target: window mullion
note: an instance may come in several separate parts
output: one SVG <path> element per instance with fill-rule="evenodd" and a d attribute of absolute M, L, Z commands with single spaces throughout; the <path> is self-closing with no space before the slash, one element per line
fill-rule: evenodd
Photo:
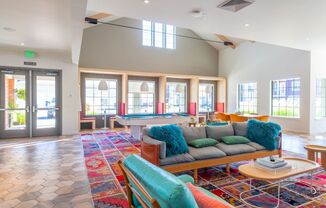
<path fill-rule="evenodd" d="M 163 43 L 162 44 L 163 48 L 166 48 L 166 34 L 167 36 L 166 31 L 166 24 L 163 24 L 162 31 L 162 41 Z"/>

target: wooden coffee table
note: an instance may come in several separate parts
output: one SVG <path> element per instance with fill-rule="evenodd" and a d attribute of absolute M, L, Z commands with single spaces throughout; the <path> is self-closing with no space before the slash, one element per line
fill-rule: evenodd
<path fill-rule="evenodd" d="M 326 170 L 326 146 L 314 145 L 307 145 L 304 147 L 308 152 L 308 160 L 316 161 L 317 163 L 318 157 L 318 153 L 320 153 L 321 157 L 321 163 L 322 167 Z"/>
<path fill-rule="evenodd" d="M 239 171 L 242 175 L 247 176 L 250 180 L 250 191 L 245 191 L 240 193 L 240 199 L 246 204 L 250 206 L 257 207 L 246 202 L 242 195 L 253 190 L 260 190 L 264 188 L 276 185 L 278 186 L 277 203 L 276 207 L 280 206 L 280 197 L 281 183 L 290 182 L 289 178 L 305 173 L 310 173 L 311 176 L 313 172 L 321 166 L 319 164 L 313 161 L 299 158 L 283 158 L 289 164 L 291 164 L 292 168 L 288 169 L 271 170 L 260 167 L 253 162 L 243 165 L 239 166 Z M 257 188 L 252 186 L 252 179 L 266 180 L 270 181 L 274 181 L 273 183 L 263 186 Z M 313 193 L 317 190 L 312 186 L 311 182 L 309 185 Z"/>

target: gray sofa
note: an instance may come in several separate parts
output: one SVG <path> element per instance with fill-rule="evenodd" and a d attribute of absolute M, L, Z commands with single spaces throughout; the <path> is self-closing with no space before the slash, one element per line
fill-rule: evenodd
<path fill-rule="evenodd" d="M 216 146 L 205 147 L 201 148 L 196 148 L 189 146 L 189 153 L 166 157 L 166 146 L 165 142 L 156 140 L 149 135 L 149 128 L 144 128 L 143 133 L 143 137 L 141 151 L 141 156 L 151 162 L 163 168 L 172 172 L 176 172 L 188 170 L 196 170 L 200 168 L 222 164 L 227 164 L 227 172 L 230 163 L 245 160 L 256 159 L 256 158 L 274 155 L 282 155 L 281 146 L 281 133 L 278 139 L 279 147 L 277 150 L 270 151 L 265 149 L 265 148 L 257 143 L 253 142 L 246 144 L 240 144 L 228 145 L 222 142 L 221 138 L 224 136 L 229 136 L 233 135 L 246 136 L 247 128 L 247 123 L 234 123 L 229 125 L 223 126 L 193 127 L 181 127 L 183 135 L 188 142 L 195 139 L 204 138 L 212 138 L 217 140 L 218 142 Z"/>

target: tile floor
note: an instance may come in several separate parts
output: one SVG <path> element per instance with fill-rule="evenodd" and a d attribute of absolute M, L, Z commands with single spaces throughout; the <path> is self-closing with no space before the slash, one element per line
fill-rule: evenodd
<path fill-rule="evenodd" d="M 51 208 L 49 207 L 62 208 L 76 207 L 81 208 L 91 208 L 93 205 L 84 162 L 82 145 L 78 135 L 73 136 L 39 138 L 27 139 L 6 139 L 0 140 L 0 207 L 3 208 L 15 207 L 20 208 Z M 326 134 L 313 136 L 291 133 L 289 132 L 284 134 L 283 145 L 283 149 L 300 153 L 305 153 L 303 145 L 309 143 L 326 145 Z"/>
<path fill-rule="evenodd" d="M 74 207 L 83 208 L 92 208 L 93 204 L 85 168 L 84 164 L 83 151 L 79 137 L 80 136 L 64 137 L 25 139 L 2 140 L 0 143 L 0 208 L 12 207 L 23 208 L 51 208 L 49 207 L 62 208 Z"/>

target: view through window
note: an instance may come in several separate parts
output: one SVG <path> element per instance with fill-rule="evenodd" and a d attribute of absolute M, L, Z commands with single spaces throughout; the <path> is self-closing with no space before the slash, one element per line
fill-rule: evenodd
<path fill-rule="evenodd" d="M 132 80 L 128 80 L 128 114 L 147 113 L 154 113 L 155 107 L 154 109 L 155 97 L 155 83 L 156 82 L 152 81 Z"/>
<path fill-rule="evenodd" d="M 187 112 L 187 83 L 177 82 L 167 82 L 166 89 L 166 112 L 169 113 L 182 113 Z"/>
<path fill-rule="evenodd" d="M 238 85 L 238 111 L 244 114 L 248 114 L 257 113 L 257 83 L 242 83 Z"/>
<path fill-rule="evenodd" d="M 317 79 L 316 82 L 316 117 L 319 118 L 326 117 L 326 79 Z"/>
<path fill-rule="evenodd" d="M 85 115 L 88 116 L 103 115 L 104 113 L 109 114 L 117 114 L 117 80 L 111 79 L 89 78 L 85 78 Z M 109 89 L 105 90 L 99 90 L 98 87 L 101 80 L 105 81 Z"/>
<path fill-rule="evenodd" d="M 300 80 L 299 78 L 296 78 L 292 79 L 272 80 L 272 116 L 291 117 L 296 117 L 294 118 L 300 117 Z"/>
<path fill-rule="evenodd" d="M 160 23 L 156 23 L 149 21 L 143 20 L 142 25 L 142 42 L 143 46 L 148 46 L 160 48 L 175 49 L 176 47 L 176 28 L 172 25 L 168 25 Z"/>
<path fill-rule="evenodd" d="M 215 93 L 214 84 L 208 83 L 200 83 L 199 86 L 199 112 L 210 112 L 214 111 L 214 95 Z"/>

